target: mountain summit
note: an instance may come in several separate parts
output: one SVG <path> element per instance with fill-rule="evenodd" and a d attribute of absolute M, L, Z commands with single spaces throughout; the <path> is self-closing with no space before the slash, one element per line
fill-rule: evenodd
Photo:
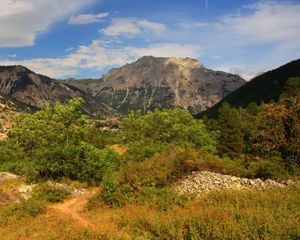
<path fill-rule="evenodd" d="M 189 58 L 169 58 L 145 56 L 132 63 L 119 68 L 114 68 L 101 78 L 97 80 L 68 80 L 67 83 L 80 89 L 94 96 L 96 99 L 109 105 L 123 113 L 127 113 L 131 110 L 136 110 L 140 109 L 144 112 L 158 108 L 165 108 L 178 107 L 187 109 L 192 113 L 197 113 L 202 111 L 213 105 L 230 93 L 244 84 L 246 81 L 237 75 L 230 74 L 205 68 L 200 62 L 195 59 Z"/>
<path fill-rule="evenodd" d="M 0 93 L 5 94 L 5 95 L 21 102 L 37 108 L 42 108 L 53 105 L 56 103 L 66 104 L 72 98 L 82 97 L 85 101 L 84 110 L 90 114 L 105 116 L 108 116 L 116 112 L 109 106 L 97 101 L 92 97 L 73 86 L 68 86 L 57 80 L 54 80 L 48 77 L 41 75 L 35 73 L 23 66 L 17 65 L 19 66 L 0 66 Z"/>

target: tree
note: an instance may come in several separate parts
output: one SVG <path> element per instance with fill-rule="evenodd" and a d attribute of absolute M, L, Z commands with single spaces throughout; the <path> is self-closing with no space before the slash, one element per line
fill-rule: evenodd
<path fill-rule="evenodd" d="M 242 126 L 242 122 L 241 117 L 239 113 L 235 108 L 231 108 L 229 104 L 225 102 L 219 110 L 219 114 L 217 122 L 218 124 L 219 136 L 217 148 L 220 155 L 227 156 L 234 158 L 239 156 L 242 154 L 244 145 Z"/>
<path fill-rule="evenodd" d="M 278 103 L 264 104 L 266 110 L 257 116 L 255 130 L 252 137 L 253 139 L 253 147 L 256 152 L 262 155 L 273 155 L 280 153 L 286 165 L 289 167 L 296 165 L 300 166 L 300 96 L 295 96 L 289 97 L 283 96 Z"/>
<path fill-rule="evenodd" d="M 131 113 L 128 117 L 123 120 L 122 126 L 125 140 L 128 142 L 134 142 L 146 140 L 150 142 L 160 143 L 189 142 L 200 148 L 209 152 L 214 152 L 216 143 L 213 134 L 209 133 L 203 121 L 194 119 L 186 110 L 178 109 L 172 109 L 168 110 L 156 110 L 145 115 L 142 115 L 141 112 Z"/>
<path fill-rule="evenodd" d="M 56 105 L 35 113 L 21 116 L 18 120 L 10 136 L 10 140 L 21 147 L 25 154 L 24 159 L 28 165 L 32 165 L 32 173 L 36 173 L 37 177 L 56 178 L 66 177 L 83 181 L 94 182 L 100 182 L 107 168 L 113 167 L 113 163 L 118 159 L 117 155 L 112 151 L 106 149 L 100 150 L 89 144 L 87 137 L 91 127 L 86 118 L 81 111 L 81 107 L 84 102 L 81 98 L 71 100 L 69 106 Z"/>
<path fill-rule="evenodd" d="M 300 96 L 300 77 L 291 77 L 293 78 L 289 78 L 287 81 L 283 91 L 281 95 L 281 99 L 296 96 Z"/>

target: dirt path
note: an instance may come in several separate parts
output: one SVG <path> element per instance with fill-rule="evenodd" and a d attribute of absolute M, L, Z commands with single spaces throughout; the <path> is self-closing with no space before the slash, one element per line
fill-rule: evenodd
<path fill-rule="evenodd" d="M 94 229 L 95 228 L 95 224 L 85 217 L 83 213 L 84 207 L 86 204 L 88 200 L 94 193 L 94 191 L 88 191 L 88 192 L 84 194 L 85 195 L 79 197 L 73 198 L 67 200 L 62 203 L 56 204 L 51 206 L 49 209 L 51 211 L 57 212 L 64 215 L 64 216 L 68 216 L 72 218 L 72 219 L 75 223 L 76 224 L 82 227 L 92 228 Z"/>

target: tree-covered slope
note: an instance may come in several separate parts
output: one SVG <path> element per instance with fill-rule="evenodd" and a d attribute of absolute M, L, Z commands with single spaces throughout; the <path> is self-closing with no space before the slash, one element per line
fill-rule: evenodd
<path fill-rule="evenodd" d="M 287 80 L 291 77 L 300 77 L 300 59 L 298 59 L 282 66 L 274 70 L 265 73 L 255 78 L 241 87 L 226 96 L 219 102 L 212 107 L 205 111 L 195 116 L 199 118 L 205 115 L 209 117 L 216 117 L 217 113 L 217 110 L 221 107 L 224 102 L 228 102 L 231 106 L 236 107 L 246 107 L 249 103 L 254 102 L 259 104 L 263 101 L 264 102 L 270 102 L 271 100 L 278 101 L 279 97 L 283 90 Z"/>

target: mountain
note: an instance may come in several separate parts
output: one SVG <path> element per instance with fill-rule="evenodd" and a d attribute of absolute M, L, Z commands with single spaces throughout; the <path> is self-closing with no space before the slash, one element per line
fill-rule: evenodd
<path fill-rule="evenodd" d="M 95 115 L 108 116 L 116 112 L 108 105 L 95 100 L 94 98 L 73 86 L 68 86 L 57 80 L 54 80 L 48 77 L 41 75 L 35 73 L 23 66 L 0 66 L 0 93 L 4 94 L 9 97 L 23 103 L 40 109 L 41 108 L 58 103 L 66 104 L 71 98 L 82 97 L 86 102 L 83 108 L 87 113 Z"/>
<path fill-rule="evenodd" d="M 33 109 L 29 106 L 11 98 L 5 95 L 0 93 L 0 141 L 6 138 L 7 136 L 7 131 L 12 128 L 13 123 L 14 123 L 17 116 L 24 112 L 32 111 Z"/>
<path fill-rule="evenodd" d="M 167 58 L 147 56 L 141 58 L 137 61 L 119 68 L 114 68 L 98 80 L 67 80 L 68 86 L 75 86 L 93 96 L 99 101 L 107 104 L 118 110 L 122 113 L 127 113 L 131 110 L 136 110 L 140 109 L 144 112 L 158 108 L 167 108 L 178 107 L 187 109 L 192 113 L 197 113 L 208 108 L 233 91 L 243 85 L 245 81 L 237 75 L 229 74 L 224 72 L 209 70 L 196 60 L 191 58 Z"/>
<path fill-rule="evenodd" d="M 300 59 L 298 59 L 282 66 L 274 70 L 265 73 L 261 75 L 256 77 L 224 98 L 219 102 L 212 107 L 205 111 L 201 113 L 196 115 L 197 119 L 205 115 L 209 117 L 216 117 L 218 113 L 218 108 L 220 108 L 224 102 L 228 102 L 231 106 L 236 107 L 247 107 L 248 104 L 252 102 L 259 104 L 262 102 L 278 101 L 279 97 L 283 90 L 287 80 L 291 77 L 300 77 Z"/>

